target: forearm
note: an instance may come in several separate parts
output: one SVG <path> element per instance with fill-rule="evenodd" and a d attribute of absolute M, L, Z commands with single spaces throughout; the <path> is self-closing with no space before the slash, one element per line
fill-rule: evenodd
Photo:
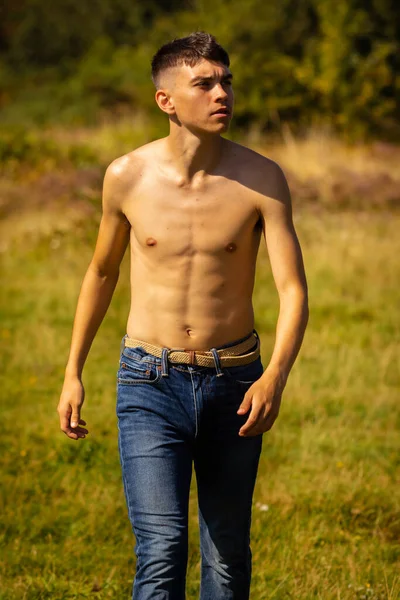
<path fill-rule="evenodd" d="M 282 294 L 280 301 L 280 308 L 276 331 L 276 339 L 272 355 L 268 366 L 265 372 L 266 376 L 272 373 L 276 374 L 285 386 L 290 371 L 295 361 L 301 346 L 308 321 L 309 314 L 307 294 L 297 288 Z"/>
<path fill-rule="evenodd" d="M 90 265 L 83 280 L 77 304 L 73 327 L 70 351 L 65 371 L 66 376 L 76 376 L 81 378 L 83 367 L 85 362 L 94 338 L 110 304 L 118 279 L 119 273 L 107 276 L 99 274 L 95 268 Z"/>

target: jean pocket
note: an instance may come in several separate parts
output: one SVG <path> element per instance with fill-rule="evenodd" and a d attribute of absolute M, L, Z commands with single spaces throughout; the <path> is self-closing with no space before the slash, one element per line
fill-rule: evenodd
<path fill-rule="evenodd" d="M 248 387 L 251 385 L 261 377 L 264 371 L 264 370 L 260 356 L 259 358 L 249 364 L 230 367 L 224 367 L 224 373 L 226 374 L 227 378 L 231 380 L 235 383 L 242 387 Z"/>
<path fill-rule="evenodd" d="M 161 376 L 161 367 L 154 363 L 146 362 L 140 357 L 135 358 L 129 353 L 125 353 L 123 352 L 121 356 L 119 368 L 117 375 L 118 384 L 125 385 L 132 385 L 145 383 L 148 384 L 153 384 L 160 380 Z"/>

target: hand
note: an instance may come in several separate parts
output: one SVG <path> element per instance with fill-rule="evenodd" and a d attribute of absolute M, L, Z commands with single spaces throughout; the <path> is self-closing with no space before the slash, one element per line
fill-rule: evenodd
<path fill-rule="evenodd" d="M 80 438 L 84 438 L 88 430 L 78 425 L 86 425 L 86 422 L 80 418 L 80 412 L 84 401 L 85 393 L 83 385 L 80 379 L 76 377 L 69 377 L 65 379 L 57 410 L 59 414 L 61 430 L 69 437 L 76 440 Z"/>
<path fill-rule="evenodd" d="M 278 374 L 267 370 L 249 389 L 246 393 L 240 406 L 237 413 L 241 415 L 247 413 L 251 406 L 251 411 L 247 420 L 243 426 L 239 429 L 239 436 L 245 437 L 258 435 L 271 429 L 279 413 L 282 393 L 284 386 L 283 378 Z"/>

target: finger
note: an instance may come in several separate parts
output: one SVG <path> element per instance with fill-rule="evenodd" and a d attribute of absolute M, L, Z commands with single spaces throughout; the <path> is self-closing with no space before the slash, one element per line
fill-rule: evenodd
<path fill-rule="evenodd" d="M 245 433 L 239 433 L 239 436 L 242 437 L 253 437 L 261 434 L 265 431 L 259 428 L 255 428 Z"/>
<path fill-rule="evenodd" d="M 85 435 L 89 433 L 87 429 L 79 427 L 77 427 L 72 430 L 72 429 L 70 430 L 76 433 L 82 434 L 86 434 Z"/>
<path fill-rule="evenodd" d="M 239 435 L 247 434 L 250 431 L 255 427 L 256 427 L 260 419 L 261 413 L 260 409 L 256 409 L 253 404 L 253 408 L 247 420 L 244 425 L 240 428 L 239 433 Z"/>
<path fill-rule="evenodd" d="M 68 426 L 66 429 L 62 429 L 66 436 L 72 439 L 78 439 L 78 434 Z"/>
<path fill-rule="evenodd" d="M 81 425 L 77 425 L 74 429 L 75 432 L 83 432 L 88 433 L 88 430 L 84 427 Z M 86 422 L 81 419 L 80 418 L 79 423 L 82 423 L 86 425 Z"/>
<path fill-rule="evenodd" d="M 278 415 L 278 412 L 274 411 L 275 412 L 270 412 L 266 418 L 265 418 L 263 426 L 264 431 L 266 431 L 270 430 L 274 423 Z"/>
<path fill-rule="evenodd" d="M 69 414 L 68 412 L 67 414 L 63 413 L 65 414 L 60 414 L 60 426 L 62 431 L 66 432 L 70 429 Z"/>
<path fill-rule="evenodd" d="M 252 395 L 248 394 L 249 395 L 246 394 L 243 399 L 237 411 L 238 414 L 245 414 L 251 408 L 252 402 Z"/>
<path fill-rule="evenodd" d="M 62 431 L 69 437 L 73 439 L 77 439 L 90 432 L 84 428 L 80 427 L 74 428 L 76 429 L 71 429 L 69 421 L 69 414 L 65 415 L 60 415 L 60 426 Z"/>
<path fill-rule="evenodd" d="M 74 431 L 78 432 L 76 431 L 82 432 L 86 434 L 89 433 L 87 429 L 81 426 L 77 426 L 74 430 Z M 79 424 L 84 425 L 86 425 L 86 421 L 82 420 L 84 419 L 79 419 Z"/>
<path fill-rule="evenodd" d="M 248 431 L 246 435 L 250 435 L 252 436 L 260 434 L 270 430 L 272 427 L 279 413 L 279 410 L 269 411 L 266 415 L 261 415 L 258 420 L 257 424 Z"/>
<path fill-rule="evenodd" d="M 71 427 L 73 428 L 77 427 L 80 420 L 79 409 L 79 407 L 73 407 L 71 419 Z"/>
<path fill-rule="evenodd" d="M 84 438 L 86 435 L 85 433 L 80 431 L 77 429 L 73 429 L 69 428 L 66 433 L 69 438 L 74 439 Z"/>

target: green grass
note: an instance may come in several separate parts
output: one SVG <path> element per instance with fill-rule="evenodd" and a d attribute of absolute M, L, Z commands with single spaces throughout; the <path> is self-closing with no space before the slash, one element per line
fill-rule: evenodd
<path fill-rule="evenodd" d="M 309 281 L 310 319 L 302 348 L 289 378 L 278 419 L 263 439 L 263 449 L 255 492 L 252 532 L 253 568 L 251 600 L 339 600 L 400 598 L 399 424 L 400 356 L 399 308 L 400 304 L 400 216 L 393 213 L 313 213 L 299 208 L 294 215 Z M 14 242 L 1 255 L 1 326 L 0 330 L 2 410 L 3 427 L 0 442 L 2 473 L 0 600 L 89 598 L 129 600 L 134 571 L 133 537 L 127 515 L 118 459 L 115 386 L 120 340 L 124 333 L 129 306 L 128 256 L 124 258 L 120 278 L 112 303 L 95 339 L 83 375 L 86 397 L 82 412 L 90 433 L 86 439 L 75 443 L 60 432 L 57 409 L 79 287 L 93 251 L 97 223 L 68 231 L 59 231 L 35 240 L 28 237 Z M 263 239 L 258 261 L 254 301 L 257 328 L 261 336 L 263 364 L 267 366 L 274 342 L 278 300 Z M 187 600 L 197 599 L 200 575 L 196 495 L 196 483 L 194 478 L 190 501 L 190 549 L 187 586 Z"/>

